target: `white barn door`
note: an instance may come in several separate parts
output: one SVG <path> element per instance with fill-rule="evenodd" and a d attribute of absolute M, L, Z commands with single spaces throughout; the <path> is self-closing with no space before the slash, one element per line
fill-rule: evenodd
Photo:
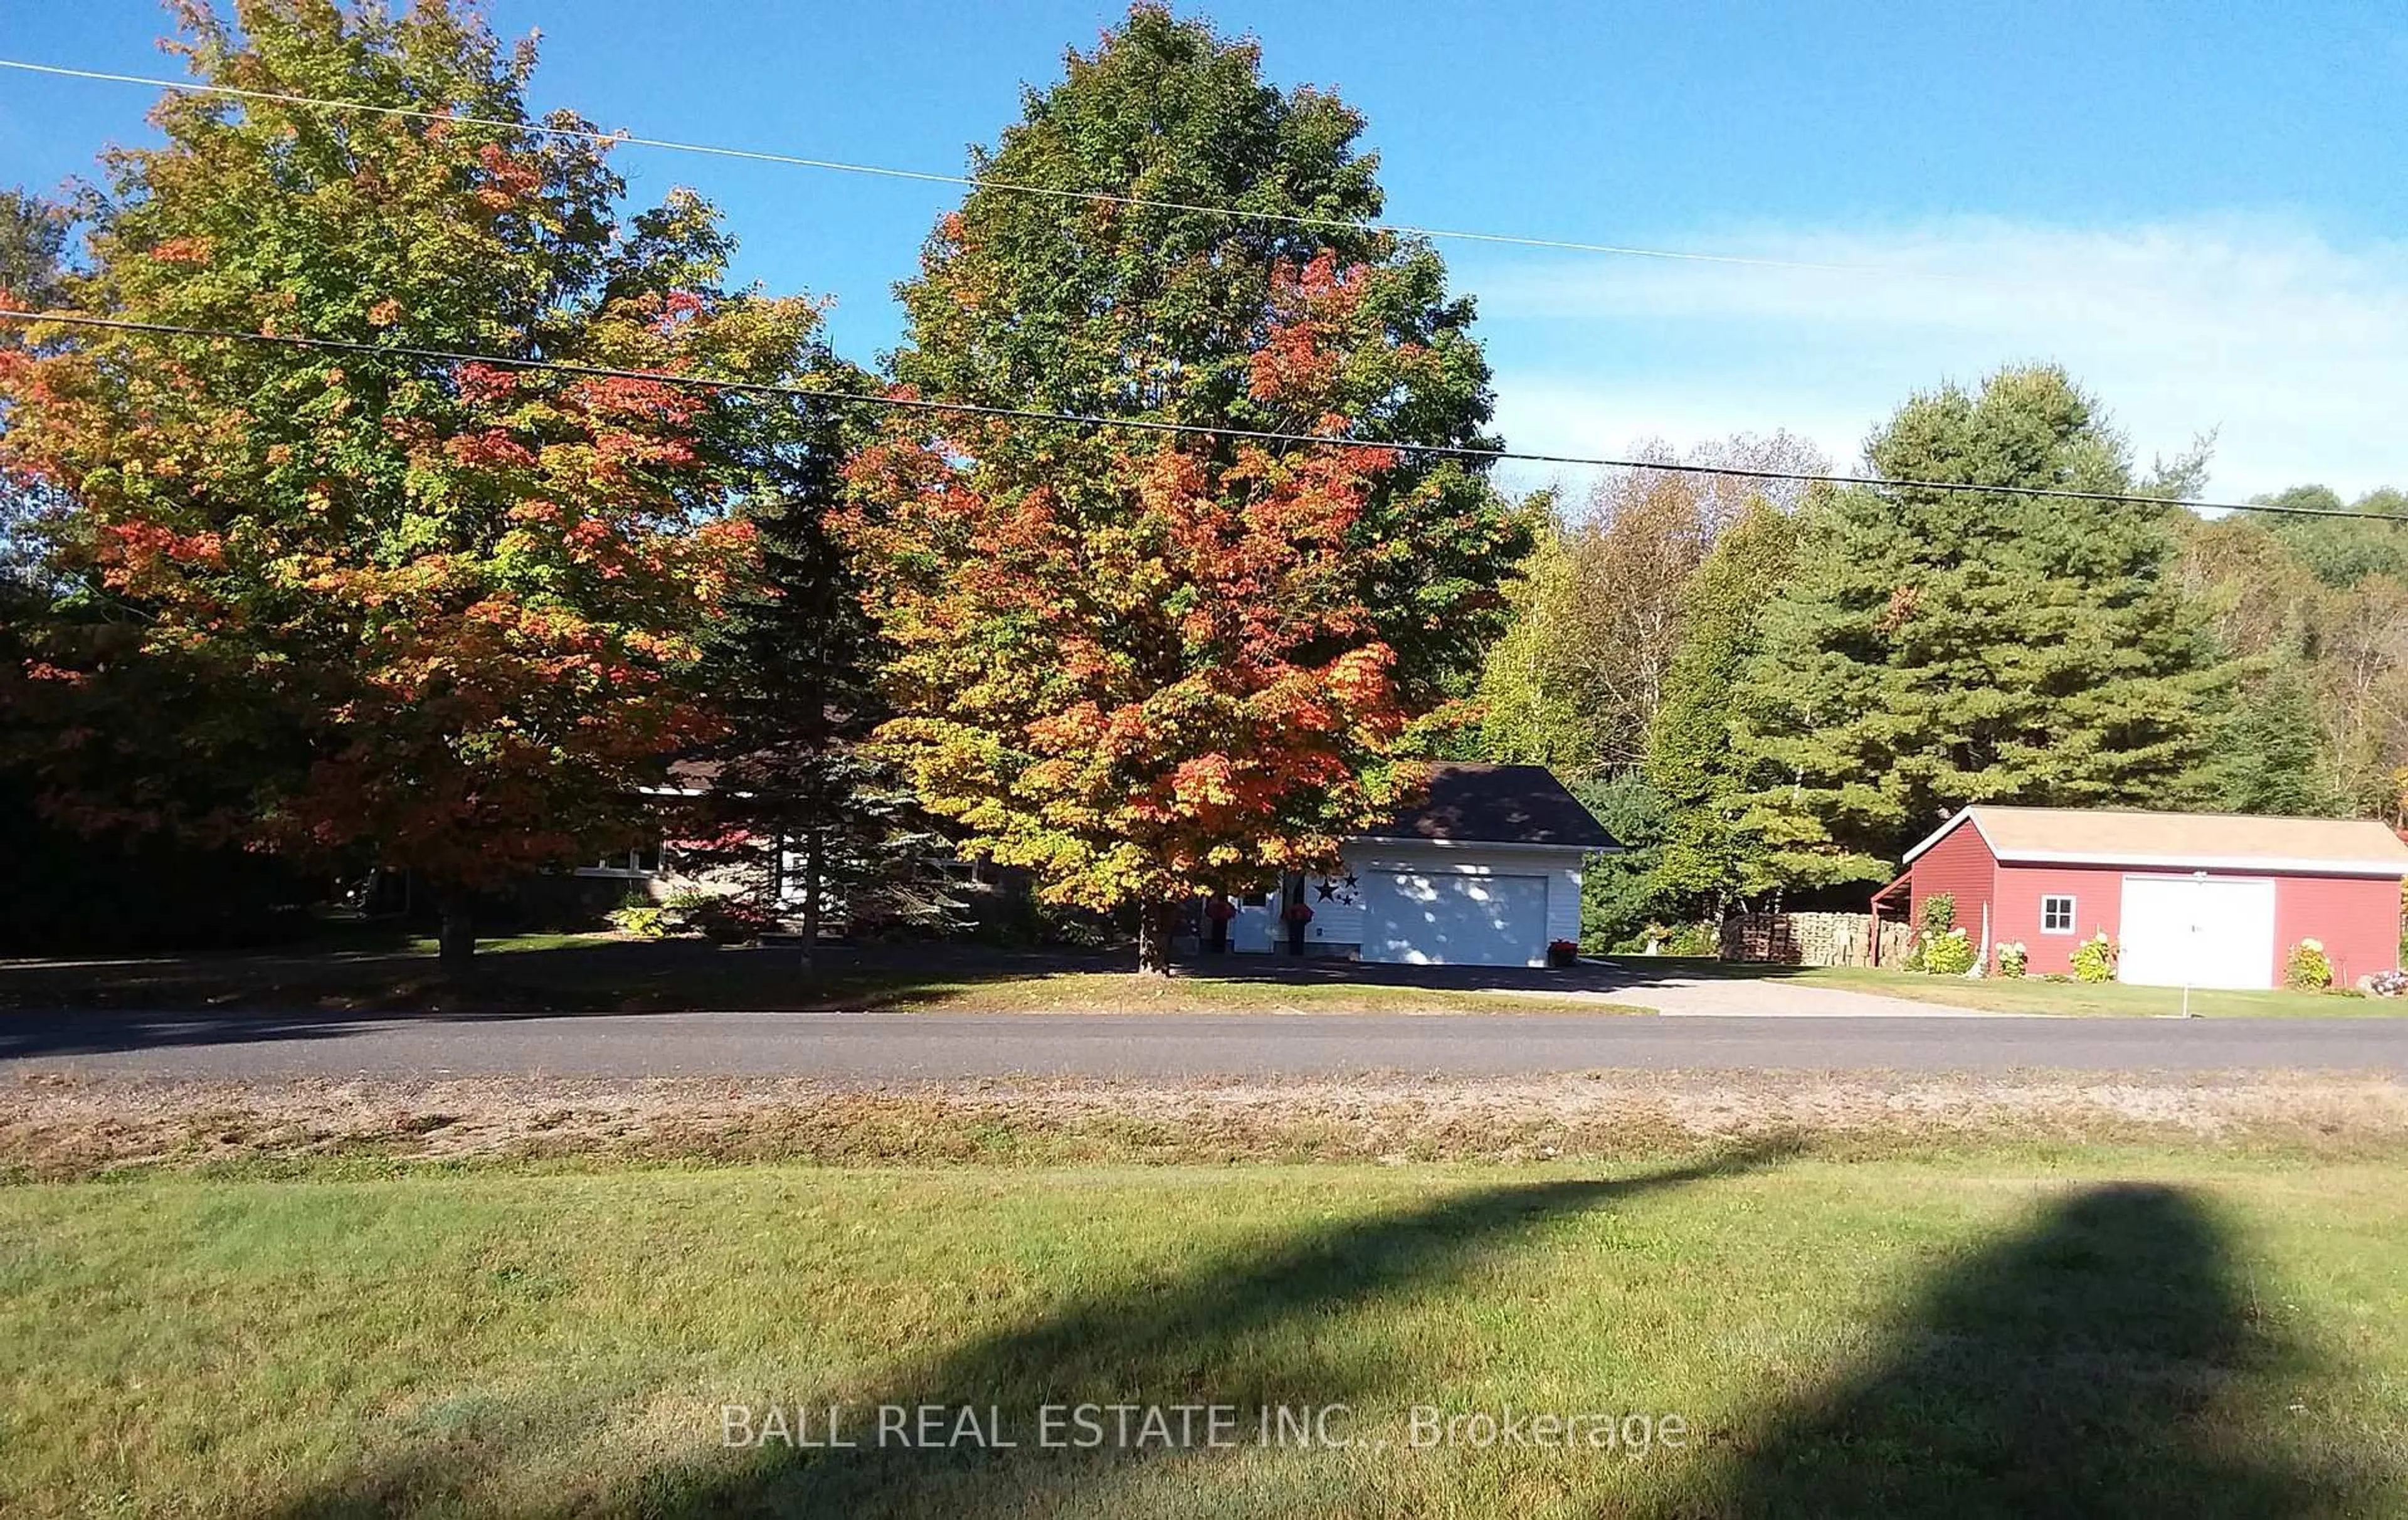
<path fill-rule="evenodd" d="M 1547 939 L 1547 881 L 1541 876 L 1489 875 L 1437 871 L 1368 870 L 1361 873 L 1363 923 L 1361 954 L 1366 961 L 1426 965 L 1544 966 Z"/>
<path fill-rule="evenodd" d="M 2274 954 L 2275 884 L 2272 880 L 2130 874 L 2123 879 L 2118 981 L 2146 985 L 2245 989 L 2268 989 L 2275 984 Z"/>

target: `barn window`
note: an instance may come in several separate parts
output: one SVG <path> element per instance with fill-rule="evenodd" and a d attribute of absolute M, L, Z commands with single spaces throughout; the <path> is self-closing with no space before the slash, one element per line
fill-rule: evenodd
<path fill-rule="evenodd" d="M 2071 896 L 2049 895 L 2042 897 L 2042 932 L 2051 934 L 2071 934 L 2074 932 L 2076 910 L 2076 898 Z"/>

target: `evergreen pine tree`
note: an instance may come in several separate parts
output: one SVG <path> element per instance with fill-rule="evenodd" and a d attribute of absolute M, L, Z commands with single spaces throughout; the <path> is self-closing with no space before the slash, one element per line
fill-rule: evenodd
<path fill-rule="evenodd" d="M 752 587 L 733 598 L 705 640 L 715 709 L 727 726 L 725 735 L 699 757 L 709 763 L 709 784 L 690 807 L 692 838 L 679 849 L 684 868 L 734 874 L 747 893 L 798 918 L 808 954 L 831 907 L 856 923 L 939 918 L 950 904 L 926 863 L 945 847 L 919 811 L 910 791 L 872 740 L 886 715 L 874 685 L 882 646 L 861 604 L 859 581 L 825 526 L 845 447 L 839 427 L 828 420 L 799 418 L 753 486 L 767 502 L 751 519 L 758 529 L 759 572 Z"/>
<path fill-rule="evenodd" d="M 1762 838 L 1776 879 L 1804 884 L 1887 878 L 1904 847 L 1961 806 L 1979 801 L 2143 808 L 2197 803 L 2213 782 L 2203 765 L 2220 723 L 2229 683 L 2200 621 L 2169 571 L 2177 547 L 2170 518 L 2179 508 L 1878 485 L 1838 493 L 1799 551 L 1798 574 L 1767 611 L 1764 647 L 1742 680 L 1737 737 L 1753 767 L 1746 825 Z M 2135 490 L 2128 449 L 2094 403 L 2055 367 L 2003 369 L 1971 394 L 1952 386 L 1913 398 L 1867 448 L 1871 469 L 1882 478 L 2124 493 Z M 2201 466 L 2194 456 L 2141 489 L 2174 497 Z"/>
<path fill-rule="evenodd" d="M 2236 812 L 2296 816 L 2319 816 L 2342 810 L 2343 803 L 2329 783 L 2326 760 L 2318 747 L 2319 729 L 2310 669 L 2298 650 L 2272 657 L 2234 709 L 2220 749 L 2220 806 Z"/>

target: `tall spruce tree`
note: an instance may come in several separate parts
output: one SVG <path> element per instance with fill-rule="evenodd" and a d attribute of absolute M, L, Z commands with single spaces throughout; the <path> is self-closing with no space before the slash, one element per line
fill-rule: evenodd
<path fill-rule="evenodd" d="M 1663 697 L 1649 731 L 1644 773 L 1665 810 L 1664 836 L 1651 877 L 1653 904 L 1684 918 L 1718 917 L 1732 898 L 1756 894 L 1774 884 L 1760 856 L 1760 842 L 1740 827 L 1746 780 L 1731 748 L 1740 679 L 1760 644 L 1765 609 L 1792 573 L 1799 527 L 1797 519 L 1759 498 L 1726 534 L 1682 591 L 1683 640 L 1667 673 Z"/>
<path fill-rule="evenodd" d="M 872 742 L 876 727 L 888 714 L 874 686 L 884 646 L 860 603 L 861 581 L 827 527 L 847 441 L 839 418 L 811 409 L 793 417 L 781 448 L 760 451 L 748 493 L 764 504 L 751 515 L 758 533 L 755 576 L 729 597 L 704 640 L 703 668 L 724 735 L 695 757 L 708 762 L 709 781 L 690 804 L 681 868 L 735 879 L 740 890 L 798 918 L 807 954 L 832 907 L 858 925 L 939 916 L 948 900 L 925 866 L 944 842 L 930 831 L 896 768 Z M 821 350 L 812 367 L 854 389 L 864 379 Z"/>
<path fill-rule="evenodd" d="M 2218 806 L 2236 812 L 2317 817 L 2344 806 L 2329 781 L 2329 770 L 2319 745 L 2320 732 L 2311 669 L 2302 652 L 2294 650 L 2272 657 L 2250 677 L 2226 727 L 2217 765 Z"/>
<path fill-rule="evenodd" d="M 1763 840 L 1773 875 L 1799 885 L 1886 878 L 1908 842 L 1972 801 L 2151 808 L 2201 800 L 2212 782 L 2202 767 L 2221 720 L 2227 677 L 2199 616 L 2169 572 L 2177 548 L 2169 515 L 2183 509 L 1880 485 L 1840 492 L 1799 549 L 1798 573 L 1766 612 L 1764 647 L 1742 680 L 1737 737 L 1753 767 L 1745 825 Z M 1914 397 L 1868 445 L 1868 463 L 1879 478 L 2178 495 L 2204 465 L 2198 454 L 2136 486 L 2127 443 L 2061 369 L 2041 366 L 2000 370 L 1972 393 L 1952 386 Z"/>

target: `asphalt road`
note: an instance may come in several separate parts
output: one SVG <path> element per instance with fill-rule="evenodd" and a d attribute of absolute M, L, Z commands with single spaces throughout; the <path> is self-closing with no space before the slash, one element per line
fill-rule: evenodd
<path fill-rule="evenodd" d="M 1227 1075 L 1337 1075 L 1375 1071 L 1487 1076 L 1616 1068 L 1953 1071 L 2057 1070 L 2186 1072 L 2243 1069 L 2377 1070 L 2408 1077 L 2408 1021 L 2386 1018 L 2246 1020 L 2063 1019 L 1964 1016 L 1828 1017 L 1656 1017 L 1617 1014 L 1329 1015 L 1109 1015 L 704 1012 L 592 1015 L 247 1015 L 25 1011 L 0 1014 L 0 1079 L 45 1071 L 266 1081 L 315 1078 L 796 1076 L 867 1084 L 1016 1075 L 1151 1079 Z"/>

